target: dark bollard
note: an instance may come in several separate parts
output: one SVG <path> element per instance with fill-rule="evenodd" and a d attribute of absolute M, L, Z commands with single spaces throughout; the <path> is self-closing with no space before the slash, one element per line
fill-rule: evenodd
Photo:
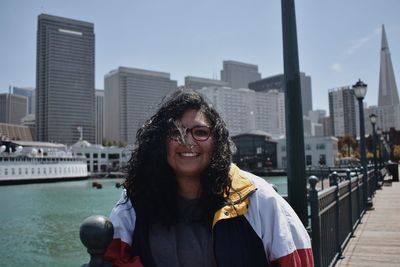
<path fill-rule="evenodd" d="M 89 217 L 84 220 L 80 227 L 80 237 L 81 241 L 87 249 L 87 250 L 90 255 L 90 262 L 81 266 L 83 267 L 112 267 L 112 264 L 104 261 L 103 257 L 106 250 L 108 246 L 111 242 L 113 237 L 114 231 L 113 225 L 109 218 L 99 215 L 94 215 Z"/>
<path fill-rule="evenodd" d="M 329 175 L 329 185 L 332 186 L 337 186 L 339 182 L 338 179 L 338 175 L 336 171 L 335 171 Z"/>
<path fill-rule="evenodd" d="M 322 260 L 321 256 L 322 254 L 321 231 L 321 224 L 320 211 L 318 193 L 316 186 L 319 180 L 316 176 L 310 176 L 308 180 L 309 180 L 310 188 L 309 196 L 311 216 L 311 230 L 312 228 L 311 234 L 312 246 L 314 258 L 314 263 L 315 267 L 319 267 L 322 266 Z"/>

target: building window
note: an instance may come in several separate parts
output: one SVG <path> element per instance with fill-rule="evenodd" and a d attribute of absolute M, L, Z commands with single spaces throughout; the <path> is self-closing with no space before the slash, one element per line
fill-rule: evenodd
<path fill-rule="evenodd" d="M 311 144 L 306 144 L 305 146 L 306 150 L 311 150 Z"/>
<path fill-rule="evenodd" d="M 8 175 L 8 169 L 6 168 L 4 172 L 5 175 Z"/>
<path fill-rule="evenodd" d="M 86 152 L 85 157 L 89 159 L 90 158 L 90 154 L 88 152 L 87 154 Z"/>
<path fill-rule="evenodd" d="M 325 148 L 325 144 L 321 143 L 323 144 L 317 144 L 316 147 L 317 150 L 324 150 Z"/>
<path fill-rule="evenodd" d="M 94 153 L 93 156 L 93 158 L 98 158 L 98 153 Z"/>
<path fill-rule="evenodd" d="M 101 158 L 106 158 L 106 154 L 105 153 L 101 153 Z"/>
<path fill-rule="evenodd" d="M 286 151 L 286 146 L 282 145 L 284 146 L 281 146 L 281 151 L 284 152 Z"/>

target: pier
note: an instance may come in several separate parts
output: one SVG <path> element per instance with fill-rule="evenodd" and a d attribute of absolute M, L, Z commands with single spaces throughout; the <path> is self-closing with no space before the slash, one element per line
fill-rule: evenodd
<path fill-rule="evenodd" d="M 357 228 L 342 254 L 344 258 L 338 261 L 336 267 L 355 266 L 378 266 L 382 267 L 391 266 L 400 266 L 400 183 L 394 182 L 391 184 L 384 185 L 381 190 L 376 191 L 374 202 L 374 209 L 366 212 Z"/>

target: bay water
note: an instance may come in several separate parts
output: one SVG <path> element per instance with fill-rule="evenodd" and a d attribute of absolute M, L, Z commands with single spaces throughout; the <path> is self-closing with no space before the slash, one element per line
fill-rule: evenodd
<path fill-rule="evenodd" d="M 110 179 L 97 180 L 103 185 L 102 189 L 96 189 L 92 187 L 92 180 L 38 184 L 0 186 L 0 266 L 57 266 L 61 267 L 80 266 L 89 261 L 89 256 L 79 238 L 79 228 L 84 219 L 92 215 L 103 215 L 108 216 L 114 205 L 120 197 L 122 190 L 114 185 L 122 180 Z M 264 177 L 271 183 L 275 184 L 280 194 L 285 195 L 287 191 L 287 184 L 286 177 L 279 176 L 277 177 Z"/>

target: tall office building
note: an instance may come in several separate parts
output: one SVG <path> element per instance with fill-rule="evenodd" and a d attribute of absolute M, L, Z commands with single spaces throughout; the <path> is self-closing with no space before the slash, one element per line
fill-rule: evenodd
<path fill-rule="evenodd" d="M 95 143 L 95 127 L 94 123 L 95 101 L 94 74 L 95 66 L 95 42 L 94 27 L 92 23 L 44 14 L 38 16 L 37 47 L 36 86 L 36 132 L 38 141 L 52 141 L 67 144 L 73 144 L 80 138 L 79 126 L 83 128 L 83 138 L 91 143 Z"/>
<path fill-rule="evenodd" d="M 102 144 L 103 140 L 104 130 L 104 90 L 96 90 L 95 93 L 95 143 L 98 144 Z"/>
<path fill-rule="evenodd" d="M 186 76 L 185 79 L 185 87 L 188 88 L 195 90 L 198 90 L 203 88 L 204 87 L 214 87 L 212 86 L 221 87 L 226 87 L 228 86 L 228 82 L 223 81 L 219 80 L 203 78 L 199 77 L 190 76 Z"/>
<path fill-rule="evenodd" d="M 136 137 L 136 132 L 150 116 L 155 113 L 164 96 L 171 93 L 177 89 L 177 82 L 170 79 L 170 74 L 168 73 L 123 67 L 117 69 L 109 72 L 105 77 L 105 139 L 112 141 L 125 141 L 129 144 L 134 144 Z"/>
<path fill-rule="evenodd" d="M 396 105 L 400 104 L 394 73 L 390 52 L 385 30 L 384 25 L 382 25 L 382 37 L 381 41 L 380 64 L 379 88 L 378 107 Z"/>
<path fill-rule="evenodd" d="M 28 98 L 28 114 L 35 114 L 35 88 L 31 87 L 15 87 L 14 85 L 13 90 L 13 94 L 18 95 L 24 96 Z"/>
<path fill-rule="evenodd" d="M 231 136 L 258 130 L 269 133 L 274 137 L 279 137 L 285 133 L 285 121 L 284 94 L 275 90 L 266 93 L 262 92 L 257 92 L 246 88 L 234 89 L 227 87 L 203 87 L 199 92 L 212 102 L 226 123 Z"/>
<path fill-rule="evenodd" d="M 356 136 L 359 132 L 359 126 L 358 104 L 353 92 L 349 85 L 344 87 L 330 89 L 328 93 L 329 99 L 329 107 L 331 122 L 331 127 L 333 135 L 337 137 L 341 136 L 350 135 Z"/>
<path fill-rule="evenodd" d="M 221 71 L 221 80 L 227 82 L 229 87 L 233 89 L 244 88 L 249 88 L 249 83 L 257 80 L 261 79 L 261 75 L 258 71 L 258 66 L 256 65 L 229 60 L 227 61 L 223 61 L 223 68 Z"/>
<path fill-rule="evenodd" d="M 254 90 L 258 92 L 267 92 L 270 90 L 277 89 L 282 92 L 284 92 L 284 78 L 283 74 L 273 76 L 269 77 L 249 83 L 248 88 Z M 313 107 L 312 102 L 312 96 L 311 77 L 300 71 L 300 84 L 301 88 L 302 106 L 303 115 L 307 116 L 309 111 L 312 111 Z"/>
<path fill-rule="evenodd" d="M 0 95 L 0 122 L 5 123 L 12 124 L 21 125 L 21 119 L 27 115 L 27 111 L 28 101 L 27 97 L 14 94 L 4 93 Z"/>

